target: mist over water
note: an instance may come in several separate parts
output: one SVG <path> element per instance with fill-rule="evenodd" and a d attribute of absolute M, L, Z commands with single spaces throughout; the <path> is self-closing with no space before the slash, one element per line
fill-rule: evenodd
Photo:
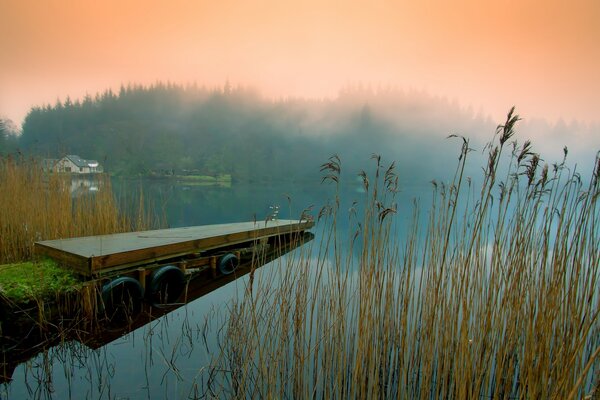
<path fill-rule="evenodd" d="M 336 99 L 316 100 L 294 99 L 271 100 L 263 98 L 250 88 L 227 86 L 217 89 L 167 84 L 158 84 L 149 87 L 137 86 L 122 87 L 118 94 L 109 91 L 74 101 L 68 98 L 53 105 L 33 108 L 24 121 L 22 134 L 16 144 L 7 142 L 0 152 L 6 154 L 17 150 L 45 158 L 58 158 L 68 153 L 99 161 L 108 173 L 120 175 L 179 174 L 185 171 L 209 175 L 230 174 L 236 181 L 319 181 L 319 167 L 330 155 L 337 154 L 343 162 L 342 179 L 353 181 L 360 170 L 368 170 L 370 156 L 377 153 L 387 162 L 396 161 L 401 183 L 411 185 L 446 178 L 456 163 L 460 150 L 460 142 L 445 139 L 451 134 L 461 135 L 470 140 L 472 162 L 467 165 L 469 176 L 478 176 L 485 145 L 492 140 L 497 126 L 505 121 L 493 121 L 482 112 L 476 113 L 444 98 L 435 97 L 422 92 L 381 88 L 355 87 L 342 90 Z M 514 139 L 520 144 L 531 139 L 534 150 L 550 165 L 561 160 L 563 148 L 568 146 L 570 163 L 579 164 L 582 172 L 587 173 L 600 146 L 600 126 L 561 121 L 551 124 L 542 120 L 530 120 L 523 114 Z"/>

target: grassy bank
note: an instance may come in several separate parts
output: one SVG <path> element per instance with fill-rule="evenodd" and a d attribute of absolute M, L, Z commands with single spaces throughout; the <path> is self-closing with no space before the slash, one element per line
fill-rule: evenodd
<path fill-rule="evenodd" d="M 172 177 L 178 180 L 194 182 L 213 183 L 229 183 L 233 180 L 230 174 L 222 174 L 214 176 L 202 175 L 175 175 Z"/>
<path fill-rule="evenodd" d="M 600 209 L 600 162 L 597 158 L 589 182 L 583 182 L 577 170 L 568 168 L 565 160 L 546 166 L 528 143 L 512 142 L 518 117 L 511 111 L 489 146 L 482 184 L 476 187 L 464 173 L 470 154 L 469 141 L 463 138 L 459 162 L 451 183 L 432 183 L 432 204 L 423 225 L 418 201 L 412 206 L 396 204 L 397 178 L 393 164 L 387 167 L 375 156 L 375 173 L 360 173 L 367 196 L 348 213 L 341 209 L 338 194 L 320 211 L 321 243 L 311 251 L 300 252 L 271 274 L 257 276 L 242 298 L 237 299 L 231 308 L 225 333 L 220 337 L 222 352 L 215 358 L 206 382 L 206 392 L 212 396 L 232 398 L 413 398 L 430 399 L 503 398 L 577 399 L 592 395 L 600 383 L 600 246 Z M 343 165 L 335 156 L 322 166 L 327 180 L 337 187 Z M 398 235 L 395 214 L 404 208 L 413 215 L 413 224 L 407 235 Z M 350 237 L 342 237 L 337 227 L 342 218 L 351 220 Z"/>
<path fill-rule="evenodd" d="M 169 174 L 151 173 L 147 176 L 150 178 L 161 179 L 169 179 L 185 181 L 205 183 L 228 183 L 232 182 L 232 178 L 231 174 L 204 175 L 196 174 Z"/>
<path fill-rule="evenodd" d="M 64 293 L 68 291 L 76 290 L 81 286 L 81 282 L 76 275 L 68 270 L 57 265 L 57 263 L 48 259 L 42 259 L 42 260 L 0 265 L 0 292 L 7 299 L 15 303 L 23 303 L 35 299 L 46 299 L 55 297 L 57 293 Z"/>

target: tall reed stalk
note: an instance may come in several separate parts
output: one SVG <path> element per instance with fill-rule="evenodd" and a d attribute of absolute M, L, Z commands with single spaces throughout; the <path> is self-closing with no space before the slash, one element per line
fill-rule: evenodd
<path fill-rule="evenodd" d="M 367 398 L 431 399 L 503 398 L 570 399 L 591 395 L 600 380 L 600 323 L 599 319 L 600 237 L 600 159 L 588 183 L 584 183 L 576 170 L 569 170 L 563 162 L 544 167 L 528 141 L 521 146 L 511 141 L 519 118 L 512 109 L 490 145 L 481 187 L 476 187 L 464 172 L 470 150 L 468 141 L 464 139 L 455 176 L 450 184 L 434 183 L 427 224 L 421 224 L 419 202 L 412 209 L 413 224 L 406 235 L 397 234 L 396 195 L 398 181 L 393 164 L 386 169 L 375 155 L 375 174 L 360 173 L 367 196 L 366 204 L 355 204 L 350 218 L 354 225 L 349 238 L 341 237 L 337 225 L 343 214 L 337 189 L 333 201 L 322 209 L 318 217 L 323 231 L 320 242 L 291 256 L 271 274 L 257 276 L 250 291 L 234 302 L 206 390 L 212 395 L 237 398 Z M 324 179 L 339 187 L 342 162 L 334 156 L 323 167 Z"/>
<path fill-rule="evenodd" d="M 0 264 L 31 259 L 33 255 L 33 245 L 35 241 L 102 234 L 108 234 L 128 231 L 149 229 L 157 225 L 156 218 L 146 211 L 142 201 L 137 209 L 137 215 L 129 216 L 120 211 L 111 189 L 110 179 L 103 175 L 98 177 L 100 190 L 91 194 L 75 197 L 70 194 L 71 177 L 60 174 L 49 174 L 42 172 L 42 168 L 35 160 L 8 157 L 0 159 Z"/>

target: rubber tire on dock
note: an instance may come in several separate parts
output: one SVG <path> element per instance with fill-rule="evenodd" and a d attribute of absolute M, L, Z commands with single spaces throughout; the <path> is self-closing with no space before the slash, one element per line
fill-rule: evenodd
<path fill-rule="evenodd" d="M 218 263 L 218 270 L 224 275 L 229 275 L 233 273 L 239 265 L 239 259 L 234 253 L 228 253 L 219 258 Z"/>
<path fill-rule="evenodd" d="M 154 270 L 151 275 L 147 287 L 147 297 L 153 305 L 157 306 L 174 303 L 176 302 L 183 292 L 185 287 L 185 277 L 183 272 L 177 267 L 173 265 L 167 265 Z"/>
<path fill-rule="evenodd" d="M 120 277 L 112 280 L 104 285 L 102 289 L 102 296 L 103 310 L 106 316 L 110 321 L 117 322 L 124 322 L 132 319 L 140 313 L 142 308 L 142 301 L 144 293 L 142 286 L 136 279 L 129 277 Z"/>

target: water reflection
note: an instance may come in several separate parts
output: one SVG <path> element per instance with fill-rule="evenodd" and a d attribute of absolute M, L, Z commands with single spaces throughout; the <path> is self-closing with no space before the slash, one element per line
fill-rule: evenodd
<path fill-rule="evenodd" d="M 82 177 L 74 175 L 70 177 L 70 191 L 73 198 L 82 196 L 83 195 L 99 191 L 103 183 L 102 179 L 98 177 L 94 176 L 84 176 Z"/>
<path fill-rule="evenodd" d="M 129 323 L 118 326 L 109 323 L 93 324 L 88 321 L 52 321 L 44 330 L 34 315 L 30 315 L 29 324 L 6 326 L 0 337 L 2 349 L 1 369 L 3 386 L 1 398 L 114 398 L 117 392 L 119 397 L 165 397 L 177 398 L 198 391 L 202 365 L 209 365 L 212 353 L 219 352 L 213 330 L 225 326 L 222 313 L 233 293 L 251 286 L 254 274 L 265 268 L 279 268 L 272 262 L 313 239 L 313 234 L 306 232 L 299 235 L 281 236 L 268 248 L 254 256 L 252 260 L 240 265 L 233 274 L 209 279 L 205 276 L 199 275 L 188 281 L 185 292 L 176 303 L 157 307 L 145 302 L 142 312 Z"/>

